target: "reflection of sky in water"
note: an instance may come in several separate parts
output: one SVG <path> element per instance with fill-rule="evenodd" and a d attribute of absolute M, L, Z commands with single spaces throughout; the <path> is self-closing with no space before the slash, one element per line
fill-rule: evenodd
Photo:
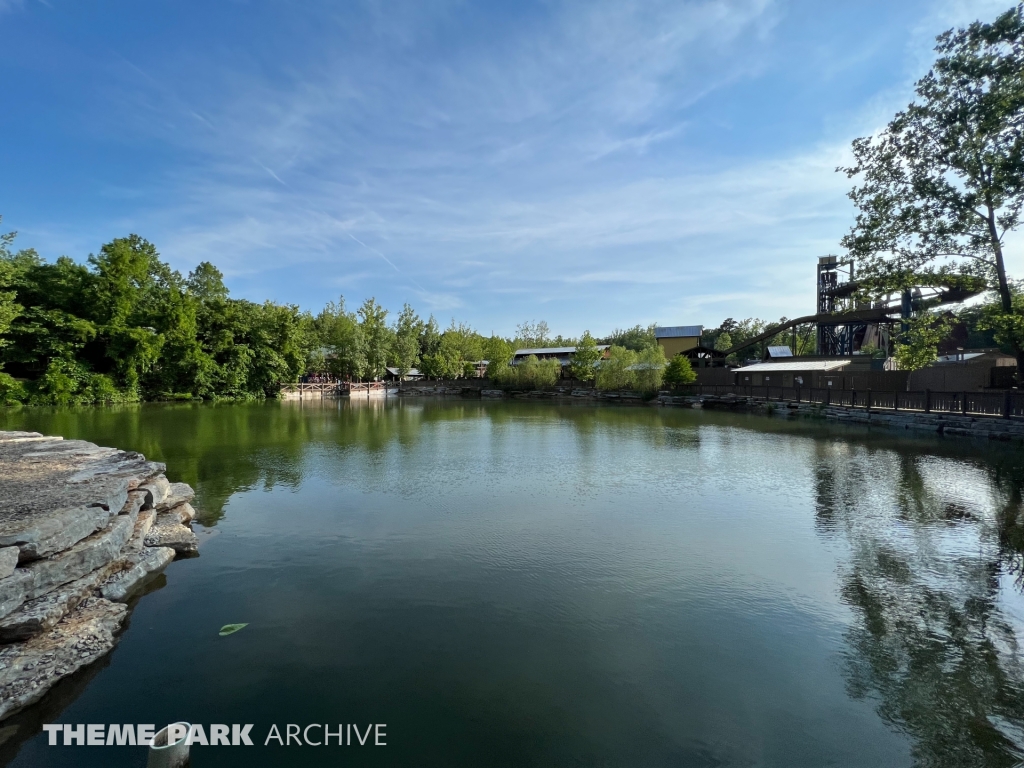
<path fill-rule="evenodd" d="M 1022 715 L 1019 642 L 1023 599 L 1001 566 L 1008 508 L 1019 514 L 1020 457 L 1010 450 L 710 412 L 451 401 L 166 408 L 6 415 L 6 428 L 36 428 L 136 448 L 168 462 L 170 475 L 197 485 L 202 517 L 217 535 L 205 540 L 200 559 L 171 566 L 167 587 L 143 599 L 114 658 L 62 717 L 69 722 L 115 722 L 138 710 L 155 721 L 186 716 L 197 722 L 304 722 L 372 713 L 392 724 L 393 746 L 367 764 L 508 765 L 570 763 L 619 765 L 1010 765 Z M 25 746 L 17 765 L 100 765 L 98 755 L 41 748 L 36 739 Z M 218 765 L 277 765 L 273 751 L 218 755 Z M 251 622 L 227 645 L 210 631 L 229 621 Z M 334 765 L 327 754 L 303 753 L 309 764 Z M 146 662 L 157 653 L 167 670 Z"/>

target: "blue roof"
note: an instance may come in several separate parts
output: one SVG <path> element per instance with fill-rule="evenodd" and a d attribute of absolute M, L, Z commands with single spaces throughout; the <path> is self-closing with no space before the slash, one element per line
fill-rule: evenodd
<path fill-rule="evenodd" d="M 700 337 L 702 334 L 703 327 L 698 325 L 693 326 L 655 327 L 654 334 L 656 339 L 665 338 L 694 337 Z"/>

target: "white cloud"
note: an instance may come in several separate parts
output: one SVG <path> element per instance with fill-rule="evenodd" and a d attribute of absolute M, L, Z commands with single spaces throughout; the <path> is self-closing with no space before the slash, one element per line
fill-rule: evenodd
<path fill-rule="evenodd" d="M 95 132 L 156 141 L 178 153 L 173 169 L 148 177 L 122 199 L 153 201 L 134 206 L 116 225 L 149 235 L 182 270 L 205 258 L 266 296 L 259 276 L 289 266 L 295 275 L 308 274 L 303 297 L 359 288 L 397 308 L 403 300 L 422 303 L 427 311 L 455 310 L 482 327 L 511 331 L 516 317 L 537 316 L 543 306 L 552 326 L 569 333 L 648 321 L 716 322 L 726 315 L 795 316 L 811 308 L 814 259 L 836 249 L 852 218 L 845 177 L 835 173 L 852 138 L 876 130 L 910 97 L 912 82 L 930 62 L 931 39 L 941 28 L 999 11 L 954 1 L 939 5 L 907 35 L 909 68 L 799 148 L 731 145 L 710 157 L 697 130 L 732 119 L 701 107 L 727 89 L 762 78 L 781 42 L 776 37 L 789 9 L 781 0 L 606 2 L 550 3 L 494 32 L 465 5 L 408 3 L 398 9 L 370 3 L 359 19 L 340 9 L 316 21 L 323 36 L 297 42 L 278 68 L 236 49 L 211 49 L 139 63 L 111 56 L 105 117 Z M 872 59 L 878 43 L 866 40 L 862 48 L 845 50 L 832 71 L 805 75 L 833 78 Z"/>

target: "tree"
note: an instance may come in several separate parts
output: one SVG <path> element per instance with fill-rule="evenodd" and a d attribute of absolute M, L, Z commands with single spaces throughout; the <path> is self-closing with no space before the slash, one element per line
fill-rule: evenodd
<path fill-rule="evenodd" d="M 657 346 L 657 341 L 654 334 L 656 323 L 645 327 L 640 325 L 627 329 L 615 329 L 609 337 L 602 340 L 602 343 L 623 347 L 637 352 L 650 347 Z"/>
<path fill-rule="evenodd" d="M 201 262 L 189 275 L 186 281 L 186 285 L 190 293 L 199 301 L 205 304 L 213 304 L 226 301 L 228 297 L 228 290 L 223 281 L 223 274 L 211 262 Z"/>
<path fill-rule="evenodd" d="M 576 350 L 570 363 L 570 370 L 574 378 L 583 381 L 592 381 L 596 374 L 596 365 L 602 356 L 602 352 L 588 330 L 580 338 L 576 346 Z"/>
<path fill-rule="evenodd" d="M 313 321 L 315 330 L 325 357 L 325 363 L 329 372 L 340 379 L 358 379 L 364 376 L 367 366 L 363 334 L 355 315 L 346 311 L 344 297 L 340 297 L 338 302 L 329 302 Z"/>
<path fill-rule="evenodd" d="M 676 355 L 669 361 L 664 374 L 664 378 L 665 382 L 673 386 L 679 386 L 694 383 L 697 378 L 696 374 L 689 359 L 681 355 Z"/>
<path fill-rule="evenodd" d="M 645 349 L 637 353 L 637 361 L 633 367 L 634 371 L 634 380 L 636 389 L 642 392 L 655 392 L 660 389 L 663 379 L 666 363 L 663 349 L 657 345 Z"/>
<path fill-rule="evenodd" d="M 597 369 L 596 380 L 597 388 L 604 390 L 620 390 L 631 389 L 635 383 L 635 372 L 631 369 L 637 362 L 637 352 L 623 347 L 613 345 L 608 351 L 608 356 L 601 361 Z"/>
<path fill-rule="evenodd" d="M 515 351 L 513 344 L 509 341 L 501 337 L 493 335 L 483 342 L 483 350 L 484 358 L 488 361 L 487 372 L 488 378 L 498 382 L 510 368 L 510 363 Z"/>
<path fill-rule="evenodd" d="M 557 359 L 549 359 L 541 360 L 535 355 L 530 355 L 514 368 L 514 384 L 534 389 L 555 386 L 561 374 L 561 366 Z"/>
<path fill-rule="evenodd" d="M 386 323 L 388 311 L 384 309 L 372 297 L 365 300 L 357 313 L 360 320 L 360 329 L 362 334 L 366 360 L 366 370 L 365 374 L 367 378 L 377 379 L 383 376 L 393 341 L 392 334 Z"/>
<path fill-rule="evenodd" d="M 441 333 L 435 319 L 432 314 L 421 329 L 419 340 L 421 359 L 425 359 L 427 356 L 434 355 L 439 351 Z M 424 370 L 423 372 L 429 376 L 433 375 Z"/>
<path fill-rule="evenodd" d="M 895 347 L 894 355 L 900 369 L 911 371 L 918 370 L 935 361 L 937 345 L 948 336 L 953 322 L 948 316 L 925 313 L 907 320 L 907 329 L 901 333 Z"/>
<path fill-rule="evenodd" d="M 405 304 L 402 311 L 398 316 L 394 331 L 395 337 L 393 351 L 394 362 L 399 371 L 399 375 L 402 379 L 414 368 L 418 365 L 420 358 L 420 346 L 419 342 L 424 324 L 409 304 Z"/>
<path fill-rule="evenodd" d="M 525 321 L 517 326 L 517 332 L 516 341 L 524 348 L 542 348 L 550 345 L 548 339 L 550 332 L 547 322 L 542 320 L 540 321 Z"/>
<path fill-rule="evenodd" d="M 11 252 L 10 248 L 16 236 L 15 231 L 10 233 L 0 234 L 0 347 L 4 344 L 3 337 L 9 329 L 14 319 L 24 308 L 16 302 L 16 292 L 5 289 L 10 288 L 14 278 L 15 268 L 13 264 L 14 256 Z"/>
<path fill-rule="evenodd" d="M 980 282 L 996 293 L 1008 340 L 1018 361 L 1018 384 L 1024 374 L 1024 336 L 1013 330 L 1017 314 L 1004 261 L 1004 235 L 1017 228 L 1024 199 L 1024 5 L 1017 5 L 990 24 L 976 22 L 963 29 L 946 31 L 936 39 L 938 56 L 930 72 L 915 85 L 918 99 L 898 114 L 879 135 L 853 141 L 854 164 L 840 170 L 860 182 L 849 194 L 858 210 L 855 225 L 841 243 L 858 261 L 865 290 L 876 296 L 903 293 L 916 285 L 936 283 L 969 290 Z M 908 339 L 914 325 L 907 324 L 902 334 Z"/>

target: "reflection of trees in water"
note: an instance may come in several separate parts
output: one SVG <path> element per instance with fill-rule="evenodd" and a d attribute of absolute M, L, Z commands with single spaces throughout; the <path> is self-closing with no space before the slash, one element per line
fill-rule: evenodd
<path fill-rule="evenodd" d="M 923 456 L 917 451 L 901 452 L 821 442 L 816 470 L 817 511 L 820 530 L 830 536 L 842 534 L 851 546 L 850 562 L 841 575 L 842 597 L 858 618 L 847 634 L 846 671 L 850 693 L 856 697 L 878 697 L 878 711 L 885 720 L 911 736 L 916 764 L 930 767 L 1015 766 L 1024 758 L 1024 670 L 1014 629 L 1004 618 L 999 608 L 1001 574 L 1020 568 L 1023 538 L 1020 467 L 989 465 L 956 457 Z M 949 478 L 964 482 L 959 491 Z"/>

